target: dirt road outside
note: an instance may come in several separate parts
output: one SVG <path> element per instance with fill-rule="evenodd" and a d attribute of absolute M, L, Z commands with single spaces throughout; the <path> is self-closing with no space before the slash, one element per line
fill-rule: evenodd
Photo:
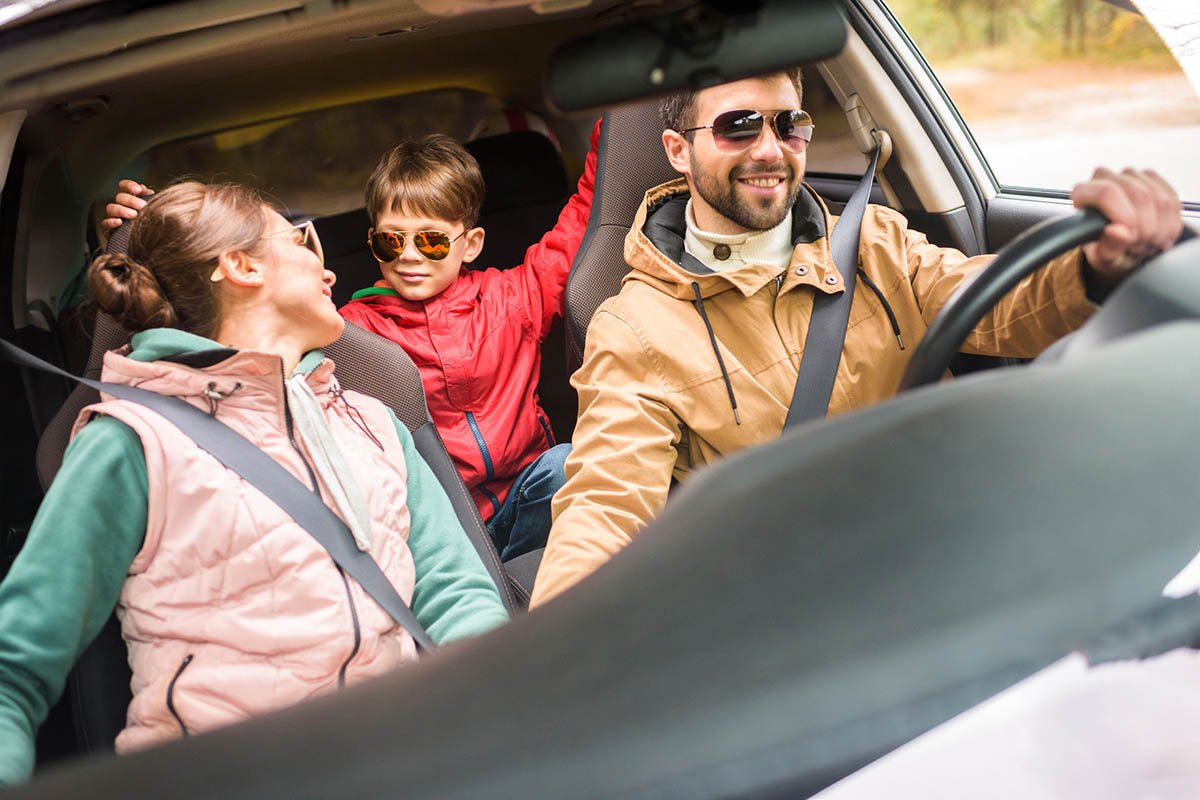
<path fill-rule="evenodd" d="M 1123 66 L 1073 62 L 1002 71 L 968 68 L 940 70 L 939 76 L 971 130 L 1002 185 L 1066 189 L 1089 176 L 1094 166 L 1153 168 L 1168 178 L 1185 199 L 1200 201 L 1200 98 L 1182 73 Z"/>

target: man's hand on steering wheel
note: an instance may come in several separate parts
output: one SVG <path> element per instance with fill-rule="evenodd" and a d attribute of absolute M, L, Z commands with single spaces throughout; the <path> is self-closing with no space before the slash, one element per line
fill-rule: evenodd
<path fill-rule="evenodd" d="M 1181 202 L 1177 194 L 1163 178 L 1152 170 L 1136 170 L 1127 168 L 1118 173 L 1105 168 L 1097 168 L 1090 180 L 1074 187 L 1071 198 L 1077 208 L 1094 207 L 1110 220 L 1099 239 L 1082 247 L 1090 279 L 1109 290 L 1146 261 L 1173 246 L 1182 232 Z"/>

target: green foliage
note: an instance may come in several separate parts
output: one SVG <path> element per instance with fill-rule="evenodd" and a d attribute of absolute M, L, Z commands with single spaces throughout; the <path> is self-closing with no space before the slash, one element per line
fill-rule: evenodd
<path fill-rule="evenodd" d="M 887 0 L 894 14 L 927 57 L 941 64 L 1000 66 L 1048 61 L 1102 59 L 1109 64 L 1115 61 L 1161 63 L 1171 56 L 1159 37 L 1143 18 L 1099 0 Z"/>

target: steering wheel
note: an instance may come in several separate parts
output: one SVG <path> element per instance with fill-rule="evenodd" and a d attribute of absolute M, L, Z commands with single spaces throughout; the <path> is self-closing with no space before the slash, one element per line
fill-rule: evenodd
<path fill-rule="evenodd" d="M 938 382 L 968 336 L 985 314 L 1025 277 L 1056 257 L 1076 247 L 1098 238 L 1109 221 L 1098 211 L 1090 208 L 1079 211 L 1064 219 L 1048 220 L 1032 227 L 1003 247 L 994 260 L 947 302 L 930 326 L 915 350 L 900 385 L 902 391 Z"/>

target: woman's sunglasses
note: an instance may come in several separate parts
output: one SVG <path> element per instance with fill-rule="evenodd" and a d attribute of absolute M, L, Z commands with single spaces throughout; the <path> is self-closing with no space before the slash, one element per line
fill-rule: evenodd
<path fill-rule="evenodd" d="M 309 220 L 298 224 L 290 228 L 265 235 L 259 238 L 270 238 L 287 235 L 299 235 L 300 239 L 297 243 L 314 253 L 324 265 L 323 249 L 313 222 Z"/>
<path fill-rule="evenodd" d="M 324 265 L 323 249 L 312 221 L 305 221 L 294 226 L 260 236 L 254 241 L 282 236 L 299 236 L 299 240 L 294 243 L 304 247 L 316 255 L 320 262 Z M 223 279 L 223 274 L 219 265 L 217 265 L 210 277 L 211 282 L 218 282 Z"/>
<path fill-rule="evenodd" d="M 465 234 L 466 230 L 452 238 L 447 232 L 434 230 L 412 232 L 396 231 L 372 231 L 368 240 L 372 254 L 380 263 L 387 263 L 398 259 L 405 248 L 407 237 L 411 236 L 416 250 L 425 258 L 434 261 L 444 260 L 449 254 L 451 245 Z"/>
<path fill-rule="evenodd" d="M 700 130 L 711 129 L 715 146 L 721 151 L 730 153 L 743 151 L 753 145 L 758 139 L 764 127 L 764 120 L 768 120 L 781 146 L 797 154 L 805 151 L 813 135 L 814 123 L 809 114 L 802 110 L 783 110 L 766 115 L 762 112 L 742 109 L 725 112 L 717 116 L 711 124 L 677 131 L 683 135 Z"/>

